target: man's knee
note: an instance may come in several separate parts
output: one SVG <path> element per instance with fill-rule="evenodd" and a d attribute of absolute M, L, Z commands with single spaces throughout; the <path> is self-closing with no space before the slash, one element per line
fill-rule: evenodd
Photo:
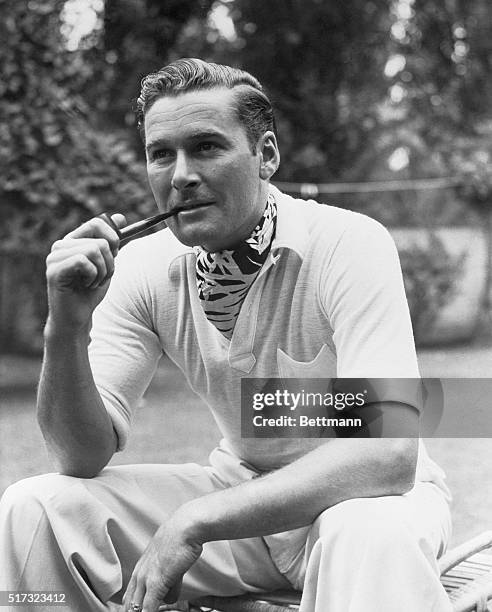
<path fill-rule="evenodd" d="M 405 516 L 404 504 L 401 504 L 402 500 L 396 497 L 357 499 L 348 500 L 323 512 L 314 523 L 310 538 L 313 544 L 317 540 L 328 543 L 330 548 L 337 544 L 344 546 L 355 546 L 359 548 L 364 544 L 373 547 L 385 549 L 389 547 L 407 546 L 414 537 L 411 527 Z"/>
<path fill-rule="evenodd" d="M 0 500 L 0 515 L 21 514 L 27 514 L 36 509 L 42 510 L 47 500 L 56 494 L 68 489 L 71 483 L 75 480 L 71 477 L 58 474 L 44 474 L 46 475 L 37 476 L 24 479 L 17 482 L 8 487 Z"/>

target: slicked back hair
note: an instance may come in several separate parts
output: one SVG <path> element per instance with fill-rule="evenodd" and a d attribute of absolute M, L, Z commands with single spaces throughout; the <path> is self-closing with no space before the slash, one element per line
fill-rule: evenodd
<path fill-rule="evenodd" d="M 169 64 L 158 71 L 150 74 L 142 79 L 140 96 L 137 100 L 136 107 L 137 124 L 143 140 L 145 140 L 144 129 L 144 117 L 158 98 L 177 96 L 186 92 L 204 90 L 216 88 L 225 88 L 233 90 L 235 101 L 235 109 L 238 120 L 244 127 L 252 152 L 256 154 L 256 146 L 260 137 L 268 130 L 276 132 L 275 120 L 271 103 L 259 81 L 248 72 L 225 65 L 210 63 L 194 58 L 184 58 Z"/>

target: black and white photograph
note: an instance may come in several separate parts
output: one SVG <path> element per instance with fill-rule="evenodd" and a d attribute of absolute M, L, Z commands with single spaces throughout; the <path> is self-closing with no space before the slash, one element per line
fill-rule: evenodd
<path fill-rule="evenodd" d="M 488 612 L 492 605 L 492 2 L 483 0 L 0 0 L 0 610 L 97 612 Z"/>

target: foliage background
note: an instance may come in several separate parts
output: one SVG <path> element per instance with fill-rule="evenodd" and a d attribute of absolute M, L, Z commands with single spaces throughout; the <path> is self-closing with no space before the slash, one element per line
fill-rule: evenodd
<path fill-rule="evenodd" d="M 83 220 L 103 211 L 125 211 L 131 220 L 149 214 L 154 206 L 147 186 L 142 148 L 133 123 L 132 105 L 142 76 L 179 56 L 191 56 L 238 65 L 256 74 L 269 90 L 277 110 L 282 163 L 277 180 L 313 183 L 454 176 L 465 182 L 465 189 L 438 191 L 326 196 L 322 200 L 368 213 L 388 225 L 428 226 L 479 223 L 490 231 L 490 148 L 492 129 L 491 79 L 492 55 L 492 4 L 487 0 L 297 0 L 166 0 L 0 0 L 0 74 L 0 247 L 2 254 L 1 350 L 38 347 L 45 308 L 42 274 L 39 264 L 52 242 Z M 4 298 L 17 291 L 19 301 Z M 34 302 L 21 296 L 36 295 Z"/>

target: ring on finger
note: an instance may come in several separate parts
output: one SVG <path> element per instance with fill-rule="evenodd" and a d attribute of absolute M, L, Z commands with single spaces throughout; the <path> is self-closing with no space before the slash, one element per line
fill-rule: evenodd
<path fill-rule="evenodd" d="M 127 612 L 142 612 L 142 606 L 133 602 L 131 602 Z"/>

